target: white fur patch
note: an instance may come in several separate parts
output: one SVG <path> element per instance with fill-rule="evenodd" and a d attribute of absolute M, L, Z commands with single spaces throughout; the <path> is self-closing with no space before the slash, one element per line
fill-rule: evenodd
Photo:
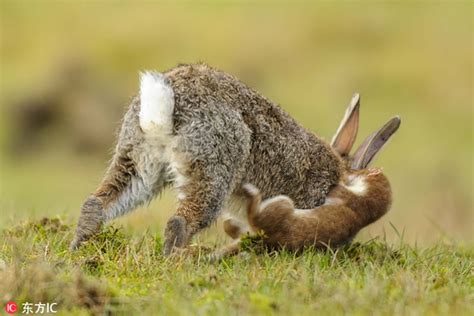
<path fill-rule="evenodd" d="M 325 202 L 323 205 L 316 207 L 312 209 L 295 209 L 294 211 L 294 215 L 298 216 L 302 216 L 313 215 L 325 206 L 332 205 L 339 205 L 343 203 L 343 201 L 339 198 L 326 198 Z"/>
<path fill-rule="evenodd" d="M 269 205 L 276 202 L 284 201 L 288 201 L 292 204 L 293 204 L 292 200 L 288 197 L 284 195 L 280 195 L 270 198 L 267 199 L 262 202 L 260 206 L 260 210 L 262 210 L 266 208 Z"/>
<path fill-rule="evenodd" d="M 177 192 L 177 196 L 178 200 L 182 201 L 186 198 L 186 194 L 182 190 L 183 187 L 188 184 L 189 180 L 185 175 L 185 169 L 186 167 L 182 157 L 175 151 L 170 153 L 169 173 L 173 179 L 174 188 Z"/>
<path fill-rule="evenodd" d="M 137 176 L 132 177 L 130 182 L 118 197 L 116 201 L 106 209 L 107 219 L 110 220 L 127 212 L 144 203 L 151 201 L 159 191 L 165 180 L 170 180 L 170 172 L 178 189 L 187 183 L 185 177 L 181 175 L 184 169 L 184 159 L 176 152 L 177 138 L 172 135 L 174 103 L 174 92 L 162 74 L 155 72 L 145 72 L 140 75 L 140 101 L 139 124 L 144 133 L 145 141 L 135 146 L 133 159 L 136 165 Z M 164 170 L 166 165 L 170 170 Z M 182 193 L 179 198 L 184 199 Z"/>
<path fill-rule="evenodd" d="M 326 197 L 325 203 L 322 205 L 337 205 L 342 204 L 342 200 L 339 198 L 332 198 L 328 197 L 327 199 Z"/>
<path fill-rule="evenodd" d="M 174 93 L 170 85 L 166 83 L 165 78 L 162 74 L 155 72 L 145 72 L 140 74 L 140 100 L 141 104 L 139 116 L 140 125 L 144 132 L 148 132 L 157 129 L 161 132 L 171 133 L 172 127 L 172 118 L 174 107 Z"/>
<path fill-rule="evenodd" d="M 171 135 L 173 122 L 174 100 L 174 93 L 170 85 L 166 83 L 165 78 L 162 74 L 155 72 L 146 72 L 141 74 L 140 81 L 140 94 L 141 106 L 139 116 L 141 127 L 147 137 L 147 141 L 154 145 L 153 151 L 160 147 L 163 153 L 163 160 L 169 162 L 168 168 L 168 172 L 174 183 L 174 187 L 177 191 L 177 198 L 180 200 L 187 198 L 181 189 L 188 183 L 188 179 L 184 176 L 186 169 L 185 158 L 176 150 L 177 144 L 177 138 Z"/>
<path fill-rule="evenodd" d="M 295 209 L 294 211 L 294 215 L 299 216 L 303 216 L 310 215 L 316 210 L 314 209 Z"/>
<path fill-rule="evenodd" d="M 259 194 L 259 190 L 253 185 L 249 183 L 248 183 L 244 185 L 243 188 L 246 191 L 251 195 L 255 196 L 255 195 Z"/>
<path fill-rule="evenodd" d="M 355 194 L 360 196 L 365 194 L 367 187 L 366 183 L 364 178 L 360 176 L 355 176 L 357 177 L 353 177 L 345 187 L 350 191 Z"/>

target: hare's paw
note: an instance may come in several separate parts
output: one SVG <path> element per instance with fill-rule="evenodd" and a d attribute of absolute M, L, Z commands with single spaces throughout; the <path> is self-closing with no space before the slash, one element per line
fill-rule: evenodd
<path fill-rule="evenodd" d="M 184 247 L 187 243 L 188 239 L 187 228 L 186 230 L 187 223 L 184 217 L 180 216 L 172 216 L 168 222 L 165 230 L 165 234 L 164 253 L 167 256 L 171 254 L 175 249 Z"/>
<path fill-rule="evenodd" d="M 84 203 L 82 207 L 81 212 L 76 230 L 75 237 L 70 246 L 70 250 L 73 251 L 78 249 L 82 243 L 86 241 L 99 232 L 101 228 L 105 221 L 105 216 L 101 200 L 94 196 L 90 196 Z"/>

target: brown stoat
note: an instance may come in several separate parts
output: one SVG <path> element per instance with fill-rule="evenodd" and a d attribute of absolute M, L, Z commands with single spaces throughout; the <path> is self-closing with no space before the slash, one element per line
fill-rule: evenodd
<path fill-rule="evenodd" d="M 388 180 L 379 169 L 365 169 L 353 173 L 349 173 L 341 183 L 334 187 L 330 192 L 324 205 L 311 209 L 295 209 L 293 201 L 286 196 L 279 196 L 262 201 L 260 191 L 251 184 L 244 185 L 244 191 L 249 200 L 247 210 L 248 221 L 253 232 L 263 232 L 265 237 L 265 244 L 271 248 L 284 247 L 289 250 L 300 250 L 306 246 L 325 247 L 337 247 L 347 243 L 364 227 L 372 223 L 381 217 L 389 210 L 391 203 L 391 190 Z"/>
<path fill-rule="evenodd" d="M 389 210 L 392 200 L 392 195 L 389 181 L 382 172 L 381 168 L 368 168 L 368 165 L 383 146 L 396 131 L 401 122 L 398 116 L 391 119 L 381 128 L 371 135 L 362 143 L 353 156 L 348 156 L 358 132 L 359 104 L 351 104 L 331 144 L 333 148 L 346 163 L 346 168 L 338 184 L 331 189 L 324 204 L 318 207 L 310 209 L 296 209 L 292 200 L 288 196 L 280 195 L 262 201 L 262 196 L 259 190 L 251 184 L 244 185 L 242 190 L 247 200 L 247 217 L 250 228 L 250 233 L 263 233 L 265 246 L 272 249 L 277 248 L 284 248 L 294 251 L 298 251 L 308 246 L 313 246 L 317 248 L 336 247 L 349 243 L 361 229 L 379 219 Z M 224 222 L 224 228 L 227 234 L 236 240 L 244 231 L 242 223 L 233 219 L 229 219 Z M 236 253 L 240 250 L 240 240 L 215 254 L 216 258 Z"/>

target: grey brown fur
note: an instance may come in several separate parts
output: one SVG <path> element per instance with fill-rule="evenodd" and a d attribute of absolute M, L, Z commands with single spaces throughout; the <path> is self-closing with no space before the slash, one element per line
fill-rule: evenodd
<path fill-rule="evenodd" d="M 166 185 L 174 183 L 182 197 L 175 214 L 170 220 L 165 230 L 165 253 L 169 254 L 173 248 L 185 246 L 193 235 L 212 223 L 232 197 L 239 197 L 242 184 L 250 182 L 256 185 L 264 198 L 280 194 L 288 195 L 298 208 L 312 208 L 322 204 L 331 187 L 338 183 L 343 169 L 342 161 L 329 145 L 301 126 L 277 105 L 230 75 L 202 64 L 179 66 L 161 74 L 174 92 L 174 109 L 172 117 L 172 128 L 173 144 L 163 143 L 144 133 L 139 124 L 140 97 L 134 98 L 124 118 L 112 162 L 100 186 L 83 205 L 75 239 L 70 247 L 74 249 L 98 231 L 104 222 L 130 211 L 155 197 Z M 171 148 L 174 156 L 181 159 L 174 175 L 167 172 L 177 164 L 164 154 Z M 180 183 L 176 180 L 176 173 L 187 181 Z"/>

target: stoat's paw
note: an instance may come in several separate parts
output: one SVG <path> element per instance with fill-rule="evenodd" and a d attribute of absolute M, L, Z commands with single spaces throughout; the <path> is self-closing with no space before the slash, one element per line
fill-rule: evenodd
<path fill-rule="evenodd" d="M 383 169 L 381 168 L 371 168 L 370 167 L 368 176 L 375 176 L 381 173 L 382 173 Z"/>

